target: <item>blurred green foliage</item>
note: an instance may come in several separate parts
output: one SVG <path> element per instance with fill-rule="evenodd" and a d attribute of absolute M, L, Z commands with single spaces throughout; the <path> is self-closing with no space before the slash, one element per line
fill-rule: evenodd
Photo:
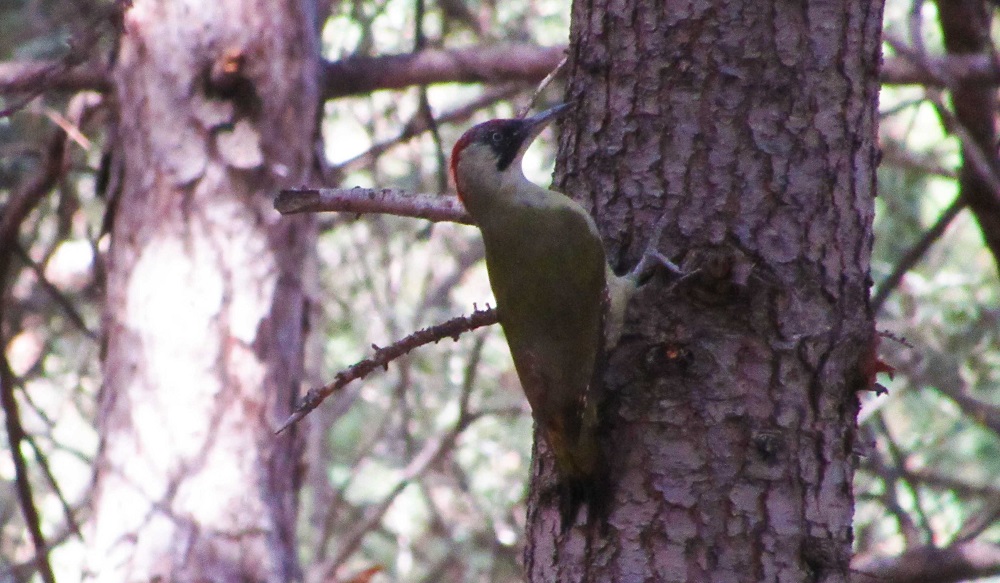
<path fill-rule="evenodd" d="M 877 316 L 879 328 L 905 340 L 882 339 L 881 357 L 896 368 L 895 380 L 883 379 L 889 394 L 867 397 L 862 411 L 862 455 L 856 479 L 856 550 L 883 555 L 897 554 L 915 543 L 942 546 L 972 537 L 1000 544 L 996 513 L 1000 490 L 1000 427 L 984 418 L 983 411 L 1000 406 L 998 320 L 1000 313 L 996 260 L 984 246 L 975 218 L 964 209 L 890 294 Z M 880 169 L 872 272 L 877 288 L 958 197 L 957 174 L 962 164 L 960 139 L 945 132 L 930 95 L 917 87 L 885 87 L 881 96 L 881 142 L 884 158 Z M 935 4 L 892 1 L 887 4 L 885 30 L 908 39 L 915 5 L 920 7 L 923 22 L 922 35 L 928 53 L 943 54 Z"/>
<path fill-rule="evenodd" d="M 316 581 L 336 567 L 340 577 L 379 565 L 391 581 L 518 581 L 532 424 L 499 330 L 492 328 L 423 348 L 331 399 L 311 415 L 300 531 L 303 564 Z M 890 555 L 918 542 L 942 545 L 969 533 L 1000 544 L 996 521 L 1000 491 L 1000 428 L 955 395 L 956 390 L 992 407 L 1000 406 L 1000 311 L 995 260 L 984 247 L 974 219 L 964 210 L 889 296 L 878 315 L 879 327 L 907 341 L 882 340 L 881 357 L 898 369 L 886 395 L 865 397 L 857 479 L 856 550 Z M 26 425 L 78 519 L 85 519 L 96 436 L 92 421 L 99 383 L 98 332 L 103 281 L 101 224 L 106 203 L 98 189 L 102 152 L 108 140 L 103 103 L 76 121 L 89 142 L 72 144 L 70 172 L 28 220 L 20 241 L 33 265 L 21 270 L 7 298 L 10 343 L 5 347 L 20 377 Z M 383 217 L 325 216 L 313 267 L 316 282 L 309 383 L 323 384 L 344 367 L 415 330 L 470 311 L 491 301 L 476 232 L 468 227 Z M 946 132 L 922 88 L 889 87 L 882 94 L 881 144 L 885 155 L 880 171 L 872 277 L 878 287 L 958 195 L 955 174 L 962 163 L 959 142 Z M 412 88 L 327 103 L 323 123 L 327 160 L 346 186 L 391 186 L 434 193 L 440 173 L 438 143 L 427 131 L 374 157 L 351 161 L 374 145 L 393 140 L 419 115 L 419 90 Z M 467 0 L 441 0 L 428 4 L 424 27 L 430 46 L 454 47 L 503 39 L 555 45 L 567 39 L 569 3 L 562 0 Z M 414 3 L 401 0 L 337 2 L 322 32 L 324 56 L 403 54 L 414 47 Z M 67 46 L 66 15 L 79 10 L 66 1 L 8 0 L 0 4 L 0 54 L 4 60 L 62 56 Z M 0 120 L 0 203 L 35 169 L 56 113 L 69 110 L 68 95 L 45 95 L 11 118 Z M 53 559 L 60 574 L 76 580 L 83 543 L 72 536 L 53 490 L 37 464 L 32 466 L 47 534 L 58 546 Z M 0 458 L 0 567 L 26 560 L 29 547 L 9 484 L 14 474 L 8 458 Z M 473 116 L 438 128 L 446 146 L 473 122 L 510 114 L 527 103 L 533 88 L 527 87 Z M 426 90 L 434 114 L 447 113 L 481 96 L 482 86 L 439 84 Z M 526 174 L 544 184 L 550 176 L 554 146 L 544 138 L 525 160 Z M 889 0 L 885 29 L 907 36 L 913 3 Z M 930 52 L 942 52 L 933 3 L 922 3 L 924 42 Z M 77 311 L 85 330 L 58 300 L 61 295 Z M 557 100 L 561 89 L 552 87 L 542 99 Z"/>

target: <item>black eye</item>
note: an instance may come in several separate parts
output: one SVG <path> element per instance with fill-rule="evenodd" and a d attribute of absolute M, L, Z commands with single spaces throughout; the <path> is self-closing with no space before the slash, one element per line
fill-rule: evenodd
<path fill-rule="evenodd" d="M 490 132 L 489 138 L 492 143 L 498 145 L 504 141 L 504 137 L 501 133 L 497 131 Z"/>

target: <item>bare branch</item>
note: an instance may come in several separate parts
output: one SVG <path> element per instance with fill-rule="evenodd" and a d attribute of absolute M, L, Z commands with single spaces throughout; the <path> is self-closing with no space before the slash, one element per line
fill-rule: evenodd
<path fill-rule="evenodd" d="M 568 55 L 564 55 L 560 61 L 555 67 L 538 85 L 527 104 L 518 112 L 516 117 L 520 119 L 524 118 L 534 105 L 538 97 L 557 76 L 563 71 L 568 60 Z"/>
<path fill-rule="evenodd" d="M 472 47 L 454 50 L 430 49 L 414 54 L 348 58 L 324 63 L 321 78 L 324 100 L 361 94 L 380 89 L 401 89 L 413 85 L 449 82 L 485 82 L 512 81 L 539 82 L 563 59 L 565 47 L 537 47 L 530 45 L 503 45 L 489 48 Z M 67 70 L 60 59 L 0 62 L 0 93 L 23 92 L 43 79 L 46 90 L 68 91 L 91 90 L 106 92 L 111 86 L 110 75 L 106 68 L 96 63 L 85 63 Z M 975 54 L 931 57 L 927 59 L 936 70 L 948 72 L 949 78 L 957 82 L 988 86 L 1000 85 L 1000 69 L 990 55 Z M 886 85 L 921 85 L 931 87 L 944 87 L 944 82 L 924 67 L 905 57 L 887 57 L 881 67 L 881 82 Z"/>
<path fill-rule="evenodd" d="M 944 472 L 937 473 L 925 469 L 911 471 L 910 475 L 915 483 L 938 490 L 951 491 L 960 496 L 968 498 L 981 498 L 991 500 L 1000 500 L 1000 488 L 991 484 L 977 484 L 965 481 L 966 476 Z"/>
<path fill-rule="evenodd" d="M 907 453 L 896 443 L 882 414 L 878 411 L 870 422 L 884 439 L 888 458 L 891 465 L 883 464 L 879 456 L 872 456 L 869 467 L 883 478 L 887 485 L 882 495 L 883 503 L 896 517 L 907 544 L 915 546 L 933 541 L 933 533 L 918 492 L 910 478 Z M 917 522 L 903 507 L 900 501 L 897 486 L 906 488 L 913 501 Z"/>
<path fill-rule="evenodd" d="M 70 91 L 93 90 L 104 92 L 110 89 L 111 83 L 110 75 L 106 68 L 95 63 L 86 63 L 67 68 L 63 59 L 35 60 L 0 62 L 0 94 L 36 92 L 41 84 L 43 90 Z"/>
<path fill-rule="evenodd" d="M 94 89 L 107 90 L 110 86 L 110 74 L 99 65 L 90 64 L 86 70 L 79 67 L 91 61 L 92 53 L 99 45 L 99 41 L 110 28 L 106 25 L 111 24 L 115 33 L 121 34 L 121 23 L 124 12 L 132 2 L 125 0 L 120 0 L 112 3 L 93 3 L 88 6 L 80 3 L 84 9 L 75 23 L 78 28 L 68 40 L 69 51 L 59 59 L 42 61 L 0 64 L 0 91 L 8 95 L 4 108 L 0 113 L 0 118 L 7 117 L 24 106 L 37 96 L 72 80 L 71 89 Z"/>
<path fill-rule="evenodd" d="M 416 348 L 448 338 L 456 340 L 463 333 L 498 322 L 496 309 L 488 308 L 484 310 L 477 310 L 468 316 L 461 316 L 416 332 L 386 347 L 382 348 L 373 345 L 375 353 L 372 357 L 362 360 L 337 374 L 331 383 L 317 389 L 311 389 L 300 402 L 293 413 L 274 433 L 279 433 L 296 423 L 328 397 L 354 380 L 363 378 L 380 368 L 386 369 L 389 363 Z"/>
<path fill-rule="evenodd" d="M 935 387 L 938 391 L 953 400 L 966 415 L 975 422 L 1000 436 L 1000 408 L 973 396 L 964 385 L 960 386 L 951 385 Z"/>
<path fill-rule="evenodd" d="M 920 261 L 935 242 L 942 237 L 950 224 L 967 205 L 960 195 L 946 209 L 931 228 L 926 231 L 919 241 L 909 249 L 879 286 L 871 301 L 873 313 L 879 313 L 890 294 L 899 286 L 907 272 L 911 269 Z"/>
<path fill-rule="evenodd" d="M 52 471 L 47 457 L 35 441 L 31 436 L 25 436 L 25 439 L 32 448 L 36 462 L 41 469 L 52 491 L 56 496 L 63 510 L 66 521 L 67 528 L 83 542 L 83 536 L 80 527 L 74 515 L 74 511 L 65 497 Z"/>
<path fill-rule="evenodd" d="M 425 85 L 444 82 L 487 83 L 522 81 L 536 83 L 544 78 L 563 58 L 565 47 L 540 47 L 528 44 L 502 44 L 493 46 L 482 46 L 459 49 L 427 49 L 417 53 L 372 57 L 351 57 L 339 61 L 323 63 L 321 81 L 323 99 L 363 94 L 382 89 L 400 89 L 416 85 Z"/>
<path fill-rule="evenodd" d="M 471 219 L 457 197 L 425 194 L 412 194 L 400 189 L 385 188 L 381 189 L 371 189 L 357 187 L 348 189 L 319 189 L 307 188 L 282 190 L 275 199 L 274 206 L 282 215 L 310 212 L 380 213 L 408 217 L 425 219 L 434 222 L 454 222 L 471 225 Z"/>
<path fill-rule="evenodd" d="M 926 59 L 930 67 L 915 63 L 912 59 L 904 57 L 890 57 L 885 59 L 881 71 L 881 82 L 886 85 L 922 85 L 930 87 L 944 87 L 944 80 L 930 71 L 945 72 L 949 80 L 973 85 L 994 86 L 1000 84 L 1000 69 L 989 54 L 967 54 L 932 57 Z"/>
<path fill-rule="evenodd" d="M 953 540 L 956 542 L 964 542 L 974 540 L 1000 520 L 1000 500 L 996 497 L 992 497 L 977 511 L 970 514 L 956 533 Z"/>
<path fill-rule="evenodd" d="M 917 153 L 889 140 L 885 140 L 882 144 L 882 167 L 890 166 L 904 170 L 926 175 L 945 178 L 951 180 L 957 179 L 957 172 L 939 163 L 935 156 Z M 918 103 L 923 103 L 924 99 L 920 99 Z M 907 107 L 913 106 L 911 102 Z"/>
<path fill-rule="evenodd" d="M 565 46 L 544 47 L 528 44 L 499 44 L 491 46 L 476 46 L 457 49 L 425 49 L 415 53 L 369 57 L 352 56 L 342 60 L 324 62 L 321 66 L 322 99 L 327 100 L 345 96 L 366 94 L 377 90 L 406 88 L 412 86 L 451 82 L 470 83 L 497 83 L 514 81 L 538 83 L 564 58 Z M 105 68 L 94 64 L 68 63 L 61 59 L 0 63 L 0 92 L 36 95 L 47 90 L 87 90 L 108 91 L 111 86 L 110 74 Z"/>
<path fill-rule="evenodd" d="M 1000 546 L 980 541 L 970 541 L 951 545 L 945 548 L 939 548 L 929 545 L 912 548 L 895 557 L 881 557 L 868 554 L 859 554 L 852 561 L 853 583 L 921 583 L 931 581 L 938 583 L 946 583 L 986 577 L 1000 573 Z"/>
<path fill-rule="evenodd" d="M 34 563 L 45 583 L 54 583 L 55 579 L 47 554 L 48 548 L 40 526 L 40 521 L 27 471 L 27 465 L 20 445 L 26 438 L 26 433 L 22 424 L 14 391 L 15 375 L 11 369 L 4 350 L 0 350 L 0 401 L 3 409 L 10 454 L 14 461 L 15 480 L 19 504 L 35 550 Z M 66 134 L 61 129 L 54 132 L 49 142 L 45 158 L 37 174 L 21 188 L 14 192 L 0 214 L 0 298 L 8 279 L 8 273 L 21 225 L 30 212 L 53 187 L 63 172 L 65 162 Z M 3 327 L 4 305 L 0 301 L 0 331 Z M 0 347 L 7 345 L 6 341 L 0 336 Z"/>
<path fill-rule="evenodd" d="M 996 217 L 997 200 L 1000 195 L 1000 176 L 996 173 L 997 159 L 986 146 L 994 141 L 993 134 L 984 128 L 992 125 L 993 98 L 980 93 L 990 94 L 967 86 L 963 86 L 954 94 L 965 96 L 964 102 L 953 97 L 958 112 L 954 114 L 945 105 L 938 89 L 927 90 L 927 99 L 935 108 L 946 130 L 958 137 L 961 142 L 964 161 L 960 179 L 962 192 L 914 247 L 908 252 L 881 286 L 871 302 L 876 314 L 890 294 L 899 284 L 905 275 L 923 256 L 935 241 L 941 237 L 951 222 L 968 205 L 977 217 L 982 232 L 996 262 L 1000 265 L 1000 223 Z M 950 71 L 940 69 L 938 64 L 906 46 L 898 40 L 887 36 L 887 41 L 911 63 L 945 84 L 953 85 L 957 84 Z"/>
<path fill-rule="evenodd" d="M 423 115 L 415 115 L 405 126 L 398 136 L 389 140 L 375 144 L 366 151 L 352 158 L 335 165 L 334 169 L 342 175 L 346 172 L 360 168 L 376 159 L 391 148 L 405 142 L 430 129 Z M 525 84 L 509 83 L 485 89 L 481 95 L 464 105 L 438 116 L 437 121 L 438 125 L 453 123 L 467 120 L 480 110 L 502 100 L 510 99 L 525 88 Z"/>
<path fill-rule="evenodd" d="M 81 314 L 66 295 L 47 278 L 43 267 L 33 260 L 24 248 L 18 244 L 14 244 L 14 249 L 20 260 L 33 271 L 40 285 L 61 308 L 71 323 L 90 340 L 97 341 L 98 337 L 97 333 L 89 329 Z"/>

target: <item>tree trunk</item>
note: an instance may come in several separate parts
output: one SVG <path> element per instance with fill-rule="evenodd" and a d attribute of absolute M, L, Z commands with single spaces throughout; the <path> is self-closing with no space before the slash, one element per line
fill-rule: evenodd
<path fill-rule="evenodd" d="M 309 184 L 317 135 L 318 57 L 314 4 L 310 0 L 266 1 L 262 0 L 168 1 L 136 0 L 126 14 L 114 76 L 119 109 L 114 154 L 118 191 L 110 251 L 105 319 L 104 380 L 98 414 L 102 441 L 97 468 L 97 494 L 88 560 L 91 577 L 101 581 L 293 581 L 300 578 L 295 543 L 300 437 L 293 431 L 275 438 L 272 428 L 289 413 L 300 383 L 306 304 L 301 268 L 316 238 L 310 218 L 281 219 L 271 207 L 271 195 L 282 186 Z"/>
<path fill-rule="evenodd" d="M 563 127 L 556 185 L 591 207 L 604 234 L 612 260 L 622 272 L 636 263 L 661 216 L 667 217 L 661 250 L 682 262 L 689 276 L 674 287 L 657 278 L 632 303 L 622 344 L 613 352 L 606 376 L 607 443 L 614 494 L 606 528 L 578 526 L 561 535 L 557 508 L 544 493 L 553 480 L 551 458 L 537 455 L 529 505 L 526 565 L 530 581 L 733 581 L 847 581 L 851 546 L 853 455 L 858 392 L 871 384 L 877 342 L 868 297 L 876 159 L 876 112 L 882 3 L 857 0 L 794 2 L 668 2 L 599 0 L 573 3 L 568 100 L 574 106 Z"/>

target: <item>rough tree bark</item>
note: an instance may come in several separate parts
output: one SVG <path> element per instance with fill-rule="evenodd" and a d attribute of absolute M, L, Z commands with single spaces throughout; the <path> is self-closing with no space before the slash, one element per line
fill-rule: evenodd
<path fill-rule="evenodd" d="M 136 0 L 127 12 L 113 76 L 118 109 L 111 185 L 119 184 L 110 251 L 105 319 L 104 378 L 99 410 L 100 450 L 89 567 L 91 579 L 103 581 L 294 581 L 300 577 L 295 551 L 299 440 L 294 430 L 276 439 L 271 428 L 289 414 L 300 382 L 306 302 L 301 276 L 304 260 L 316 237 L 309 218 L 278 218 L 268 196 L 282 187 L 309 183 L 314 163 L 319 75 L 314 1 L 216 0 Z"/>
<path fill-rule="evenodd" d="M 525 558 L 529 581 L 680 581 L 847 581 L 851 548 L 853 454 L 858 393 L 871 380 L 876 344 L 869 300 L 869 272 L 876 159 L 876 110 L 882 3 L 859 0 L 792 2 L 593 1 L 573 3 L 568 100 L 574 105 L 562 129 L 556 185 L 590 205 L 620 271 L 635 263 L 661 214 L 669 217 L 661 248 L 694 274 L 673 289 L 656 280 L 632 304 L 625 338 L 613 355 L 605 378 L 609 391 L 607 440 L 616 491 L 606 530 L 578 526 L 561 535 L 557 510 L 544 493 L 553 479 L 550 457 L 536 455 Z"/>

